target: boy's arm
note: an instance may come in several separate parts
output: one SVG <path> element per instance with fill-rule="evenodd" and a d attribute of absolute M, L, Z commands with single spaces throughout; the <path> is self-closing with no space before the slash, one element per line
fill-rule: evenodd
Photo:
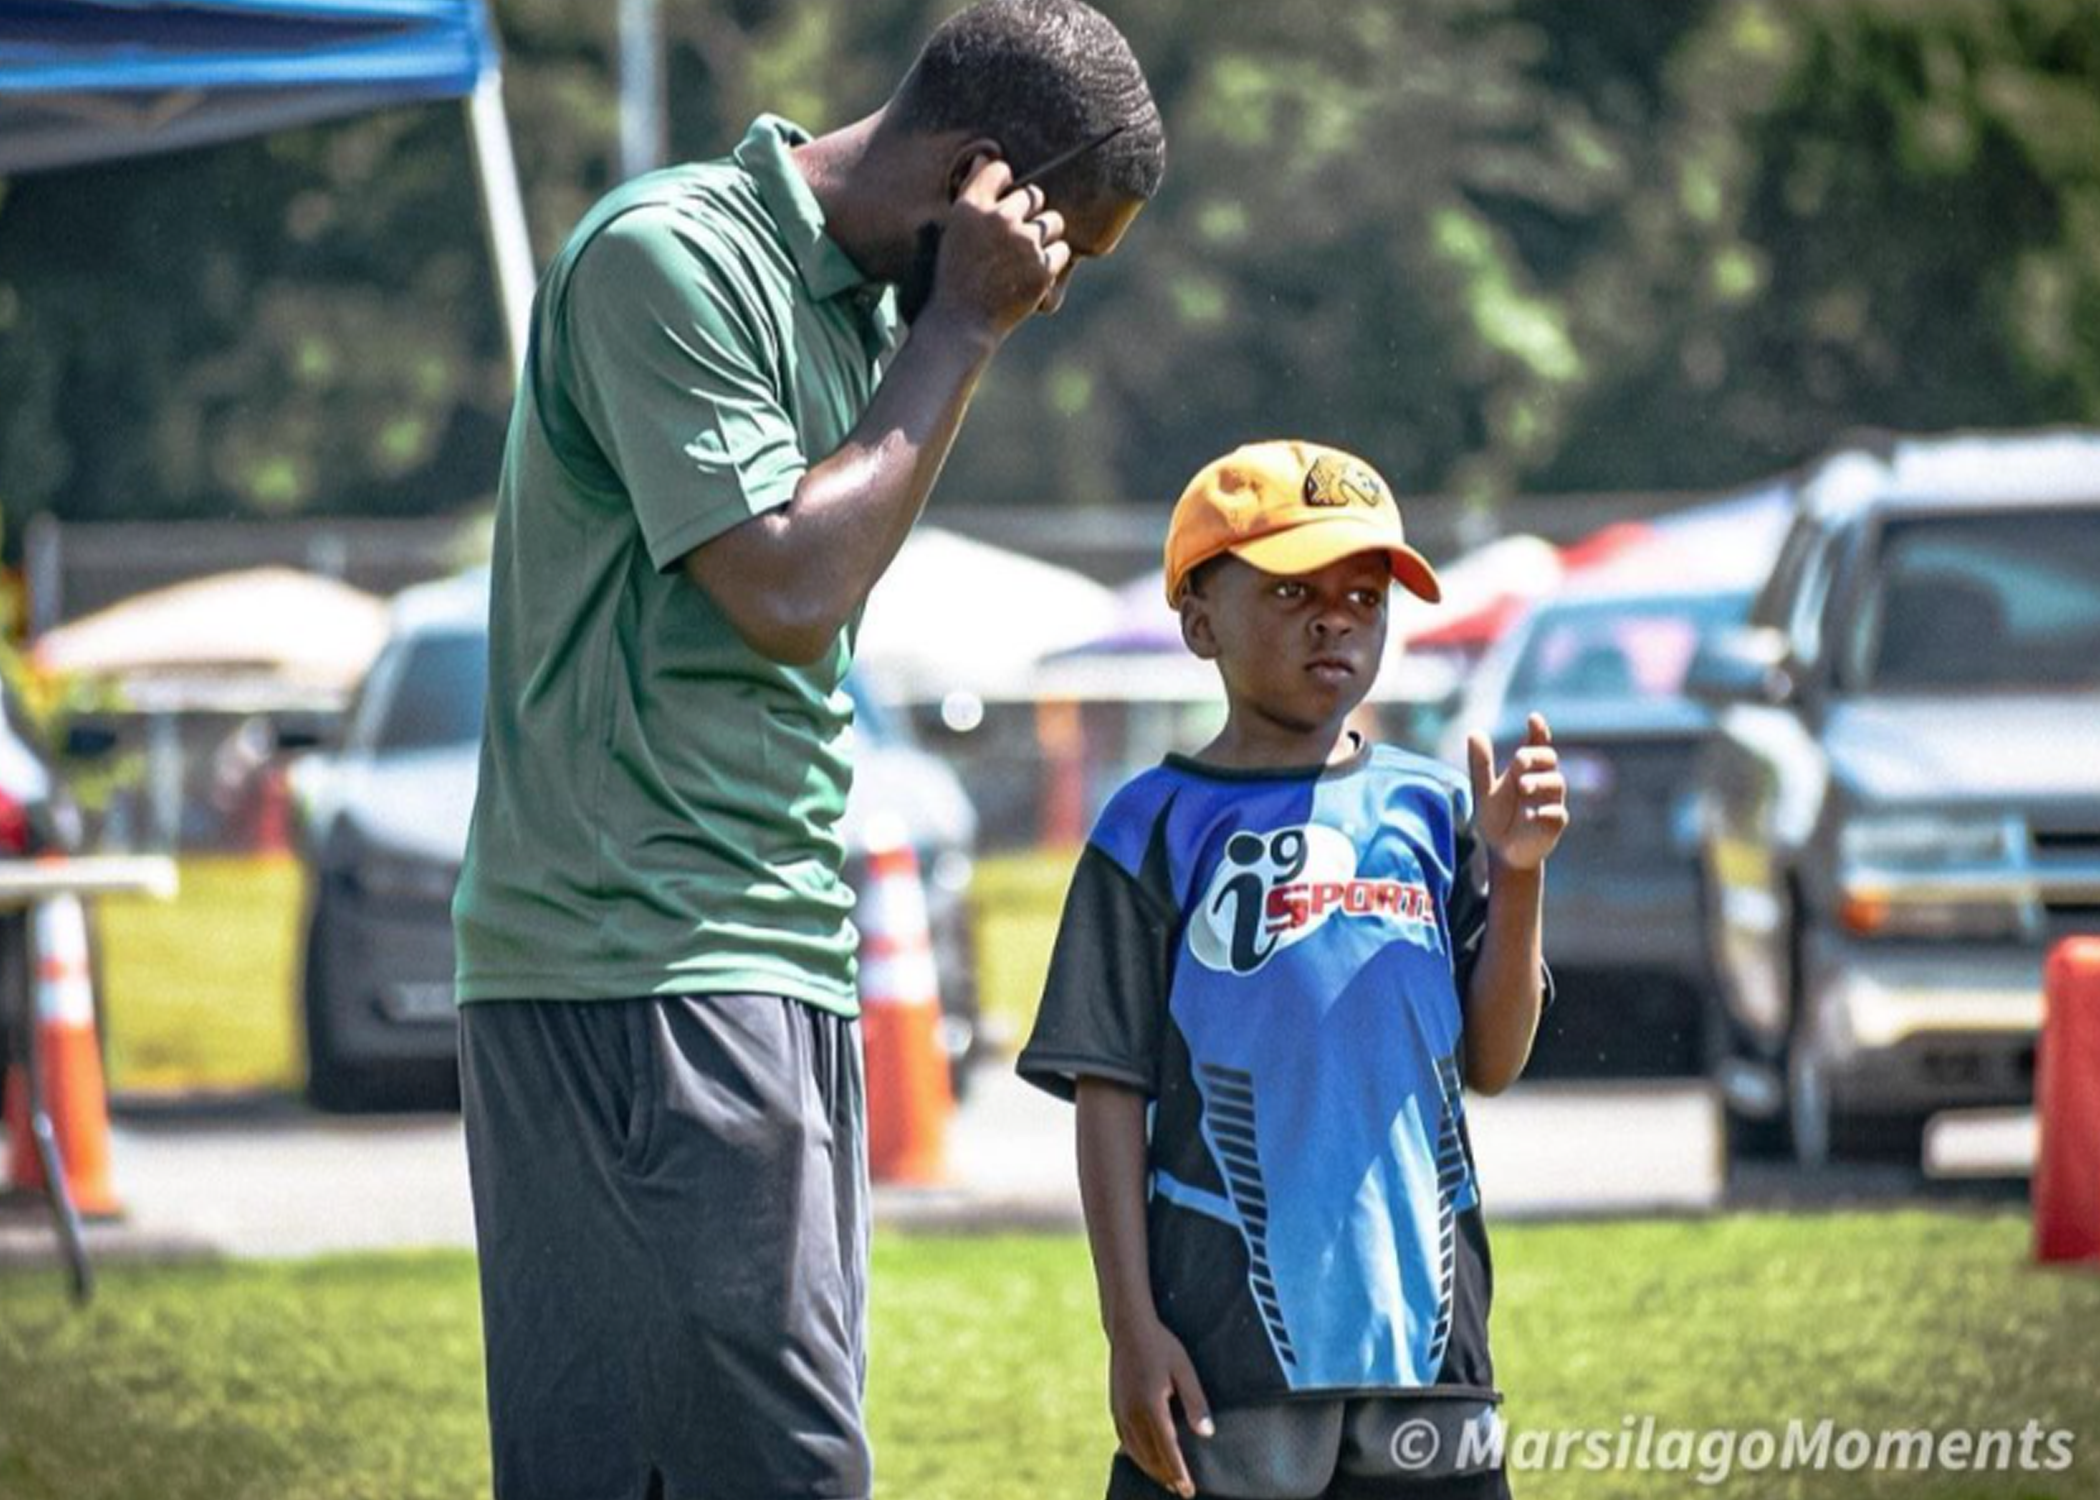
<path fill-rule="evenodd" d="M 1161 1322 L 1151 1293 L 1146 1222 L 1146 1100 L 1142 1092 L 1108 1080 L 1083 1076 L 1077 1080 L 1077 1130 L 1079 1181 L 1103 1320 L 1111 1351 L 1111 1408 L 1117 1434 L 1125 1451 L 1157 1482 L 1186 1497 L 1196 1494 L 1177 1439 L 1169 1398 L 1178 1397 L 1189 1424 L 1204 1437 L 1213 1431 L 1206 1398 L 1184 1346 Z"/>
<path fill-rule="evenodd" d="M 1525 742 L 1502 774 L 1495 771 L 1491 745 L 1481 734 L 1468 736 L 1468 753 L 1476 828 L 1489 854 L 1490 887 L 1485 929 L 1465 1001 L 1464 1070 L 1467 1087 L 1492 1096 L 1515 1082 L 1528 1060 L 1542 1006 L 1542 911 L 1545 862 L 1569 824 L 1564 783 L 1544 716 L 1531 714 Z"/>
<path fill-rule="evenodd" d="M 1519 871 L 1490 859 L 1490 893 L 1485 932 L 1467 996 L 1464 1032 L 1464 1073 L 1467 1086 L 1488 1096 L 1499 1093 L 1517 1079 L 1528 1060 L 1542 1008 L 1542 929 L 1543 867 Z"/>

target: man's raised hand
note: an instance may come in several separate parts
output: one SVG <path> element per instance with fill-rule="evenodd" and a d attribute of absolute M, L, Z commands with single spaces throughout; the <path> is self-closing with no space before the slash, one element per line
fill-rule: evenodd
<path fill-rule="evenodd" d="M 1041 305 L 1072 259 L 1062 215 L 1046 208 L 1042 190 L 1034 185 L 1014 190 L 1012 169 L 1003 161 L 982 157 L 974 165 L 944 224 L 930 308 L 979 325 L 1001 340 Z"/>

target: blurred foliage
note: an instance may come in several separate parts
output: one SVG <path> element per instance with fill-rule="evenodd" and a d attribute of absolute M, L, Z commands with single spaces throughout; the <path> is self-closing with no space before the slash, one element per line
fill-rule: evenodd
<path fill-rule="evenodd" d="M 2100 9 L 2083 0 L 1670 0 L 1433 0 L 1214 5 L 1193 0 L 1125 0 L 1109 5 L 1145 61 L 1170 124 L 1168 187 L 1118 256 L 1085 272 L 1065 315 L 1026 329 L 983 389 L 943 493 L 976 501 L 1082 503 L 1170 497 L 1190 470 L 1231 442 L 1288 431 L 1366 451 L 1402 486 L 1488 501 L 1514 490 L 1727 485 L 1799 461 L 1847 429 L 2100 420 Z M 429 513 L 486 498 L 499 458 L 509 387 L 460 108 L 432 105 L 220 148 L 0 183 L 0 500 L 10 517 Z M 664 0 L 671 155 L 719 155 L 761 109 L 827 129 L 877 105 L 950 0 Z M 614 8 L 558 0 L 496 0 L 517 149 L 541 258 L 615 176 Z"/>

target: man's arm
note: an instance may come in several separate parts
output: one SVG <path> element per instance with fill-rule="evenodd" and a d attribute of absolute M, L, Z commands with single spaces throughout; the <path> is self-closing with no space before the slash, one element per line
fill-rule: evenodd
<path fill-rule="evenodd" d="M 1037 189 L 1010 192 L 1011 171 L 1003 162 L 986 161 L 969 178 L 945 227 L 933 295 L 844 446 L 805 472 L 790 503 L 741 523 L 686 554 L 681 565 L 755 651 L 785 664 L 807 663 L 823 654 L 896 556 L 927 500 L 982 374 L 1008 334 L 1041 303 L 1071 256 L 1054 212 L 1029 222 L 1043 202 Z"/>
<path fill-rule="evenodd" d="M 1082 1077 L 1077 1080 L 1077 1132 L 1080 1188 L 1105 1330 L 1111 1349 L 1111 1412 L 1122 1447 L 1156 1481 L 1187 1497 L 1195 1493 L 1177 1438 L 1170 1402 L 1177 1395 L 1190 1425 L 1206 1437 L 1212 1429 L 1207 1402 L 1186 1350 L 1158 1317 L 1150 1286 L 1146 1221 L 1146 1098 L 1141 1092 L 1105 1079 Z"/>

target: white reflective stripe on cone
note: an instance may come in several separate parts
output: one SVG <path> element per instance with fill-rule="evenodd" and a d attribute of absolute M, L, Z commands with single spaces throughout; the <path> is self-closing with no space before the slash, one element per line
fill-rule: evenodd
<path fill-rule="evenodd" d="M 860 988 L 863 1007 L 884 1006 L 905 1007 L 937 1005 L 937 970 L 930 953 L 908 954 L 901 953 L 862 961 L 860 968 Z"/>
<path fill-rule="evenodd" d="M 94 1022 L 94 1001 L 85 912 L 78 896 L 62 895 L 37 903 L 34 920 L 37 964 L 36 1011 L 40 1024 L 91 1028 Z"/>

